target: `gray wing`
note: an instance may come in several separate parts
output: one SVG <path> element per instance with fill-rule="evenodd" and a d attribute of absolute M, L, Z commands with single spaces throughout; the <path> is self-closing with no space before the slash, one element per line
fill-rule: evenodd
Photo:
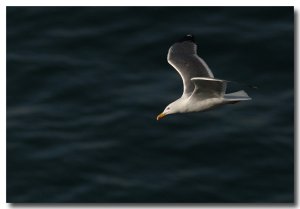
<path fill-rule="evenodd" d="M 183 92 L 183 96 L 190 96 L 194 89 L 194 85 L 191 81 L 191 78 L 196 77 L 205 77 L 212 78 L 214 77 L 211 71 L 207 65 L 197 54 L 197 46 L 194 41 L 194 36 L 188 35 L 181 40 L 172 45 L 169 50 L 167 59 L 170 65 L 172 65 L 178 72 L 182 78 L 184 87 Z"/>
<path fill-rule="evenodd" d="M 214 98 L 220 98 L 224 96 L 226 90 L 227 84 L 228 81 L 224 80 L 216 79 L 212 78 L 208 78 L 202 77 L 203 78 L 197 77 L 199 78 L 192 78 L 191 81 L 194 85 L 193 97 L 195 96 L 201 98 L 201 99 Z"/>

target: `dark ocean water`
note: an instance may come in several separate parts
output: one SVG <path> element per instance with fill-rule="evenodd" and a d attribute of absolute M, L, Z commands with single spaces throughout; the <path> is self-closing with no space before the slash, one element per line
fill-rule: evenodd
<path fill-rule="evenodd" d="M 7 7 L 7 201 L 16 203 L 25 202 L 51 203 L 56 202 L 88 202 L 197 203 L 261 203 L 294 202 L 294 12 L 292 7 L 247 7 L 114 7 Z M 235 85 L 229 88 L 244 88 L 254 100 L 199 113 L 171 115 L 158 122 L 154 118 L 169 104 L 183 93 L 181 79 L 167 62 L 166 57 L 168 49 L 173 42 L 188 33 L 194 34 L 198 44 L 198 52 L 211 68 L 215 77 L 257 85 L 260 89 L 250 89 Z"/>

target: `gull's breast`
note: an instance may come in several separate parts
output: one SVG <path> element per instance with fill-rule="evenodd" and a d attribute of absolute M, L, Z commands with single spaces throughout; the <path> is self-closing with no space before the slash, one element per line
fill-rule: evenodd
<path fill-rule="evenodd" d="M 200 100 L 191 100 L 187 105 L 187 112 L 193 112 L 204 111 L 210 109 L 211 109 L 220 105 L 223 103 L 223 98 L 208 98 L 210 99 Z"/>

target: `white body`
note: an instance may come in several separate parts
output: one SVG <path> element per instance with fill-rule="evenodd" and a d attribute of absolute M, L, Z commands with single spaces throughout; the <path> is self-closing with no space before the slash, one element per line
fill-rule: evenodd
<path fill-rule="evenodd" d="M 244 90 L 228 94 L 224 94 L 224 96 L 223 97 L 219 97 L 200 99 L 199 98 L 192 95 L 189 97 L 182 97 L 170 104 L 172 108 L 169 110 L 165 110 L 166 114 L 171 114 L 174 112 L 171 110 L 177 110 L 178 113 L 195 112 L 205 111 L 213 108 L 221 106 L 226 104 L 235 103 L 240 101 L 251 100 L 251 99 Z"/>
<path fill-rule="evenodd" d="M 226 103 L 224 100 L 224 98 L 212 98 L 201 100 L 197 100 L 191 97 L 192 98 L 187 99 L 185 98 L 181 98 L 177 100 L 172 104 L 175 104 L 175 102 L 177 107 L 178 105 L 178 111 L 181 113 L 191 112 L 195 112 L 204 111 L 212 108 Z"/>
<path fill-rule="evenodd" d="M 196 112 L 208 110 L 221 105 L 224 104 L 225 104 L 224 98 L 211 98 L 209 99 L 205 99 L 201 101 L 193 101 L 193 99 L 192 99 L 188 101 L 192 101 L 187 103 L 187 112 Z"/>

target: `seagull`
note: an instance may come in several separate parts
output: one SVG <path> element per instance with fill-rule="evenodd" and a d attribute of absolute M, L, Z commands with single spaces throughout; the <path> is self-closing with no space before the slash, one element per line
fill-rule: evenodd
<path fill-rule="evenodd" d="M 234 104 L 241 101 L 252 100 L 244 90 L 242 90 L 232 93 L 225 94 L 227 84 L 229 81 L 215 78 L 212 72 L 204 60 L 197 55 L 197 46 L 193 35 L 188 34 L 172 45 L 169 49 L 167 59 L 168 63 L 175 68 L 181 77 L 183 82 L 183 93 L 181 97 L 168 105 L 167 106 L 162 113 L 157 116 L 157 121 L 169 114 L 182 113 L 205 111 L 213 108 L 227 104 Z"/>

